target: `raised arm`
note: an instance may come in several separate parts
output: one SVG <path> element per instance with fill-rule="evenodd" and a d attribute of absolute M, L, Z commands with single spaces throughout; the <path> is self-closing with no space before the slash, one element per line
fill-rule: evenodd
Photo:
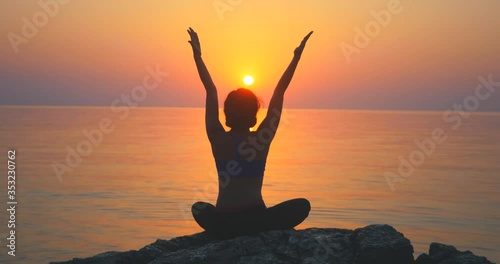
<path fill-rule="evenodd" d="M 312 31 L 307 35 L 306 35 L 298 47 L 294 51 L 294 56 L 292 60 L 282 76 L 279 81 L 274 91 L 271 99 L 269 105 L 266 117 L 260 125 L 258 131 L 262 129 L 270 129 L 272 132 L 272 137 L 274 137 L 278 127 L 280 121 L 283 104 L 284 96 L 286 90 L 292 78 L 306 44 L 313 31 Z"/>
<path fill-rule="evenodd" d="M 206 92 L 206 110 L 205 115 L 206 131 L 210 141 L 212 141 L 217 134 L 224 132 L 222 125 L 219 120 L 218 96 L 216 87 L 212 80 L 208 70 L 201 56 L 201 49 L 199 39 L 197 33 L 191 28 L 187 29 L 191 39 L 188 41 L 192 46 L 194 58 L 200 78 L 205 88 Z"/>

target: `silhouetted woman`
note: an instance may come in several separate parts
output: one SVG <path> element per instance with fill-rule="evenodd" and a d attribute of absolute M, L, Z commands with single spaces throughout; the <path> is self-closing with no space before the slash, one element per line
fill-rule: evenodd
<path fill-rule="evenodd" d="M 285 92 L 291 80 L 307 41 L 312 33 L 312 30 L 295 50 L 293 59 L 279 81 L 275 89 L 269 105 L 267 115 L 256 131 L 250 132 L 250 128 L 256 125 L 256 117 L 260 104 L 254 93 L 247 89 L 240 88 L 229 93 L 224 103 L 224 111 L 226 118 L 226 125 L 232 129 L 226 133 L 219 119 L 218 97 L 216 88 L 202 59 L 200 44 L 197 34 L 193 29 L 189 28 L 190 41 L 199 75 L 206 91 L 206 111 L 205 116 L 206 130 L 212 149 L 219 177 L 219 192 L 216 205 L 204 202 L 198 202 L 192 205 L 192 214 L 197 223 L 210 234 L 225 238 L 269 230 L 290 229 L 303 222 L 310 212 L 310 203 L 304 198 L 293 199 L 268 208 L 264 203 L 261 192 L 266 161 L 270 146 L 277 130 L 281 115 Z"/>

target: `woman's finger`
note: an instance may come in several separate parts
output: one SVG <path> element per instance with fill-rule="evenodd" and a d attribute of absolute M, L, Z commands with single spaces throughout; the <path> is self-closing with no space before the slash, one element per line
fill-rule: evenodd
<path fill-rule="evenodd" d="M 304 37 L 303 42 L 307 42 L 307 41 L 312 34 L 314 32 L 312 31 L 310 32 Z"/>

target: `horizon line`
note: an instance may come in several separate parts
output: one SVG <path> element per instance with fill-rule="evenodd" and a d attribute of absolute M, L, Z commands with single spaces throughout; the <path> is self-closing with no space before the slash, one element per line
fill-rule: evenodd
<path fill-rule="evenodd" d="M 298 110 L 328 110 L 355 111 L 359 111 L 382 112 L 424 112 L 431 113 L 442 112 L 447 111 L 452 109 L 439 110 L 427 109 L 370 109 L 348 108 L 303 108 L 287 107 L 283 107 L 283 109 Z M 6 105 L 0 104 L 0 108 L 12 108 L 16 107 L 23 108 L 81 108 L 107 108 L 111 106 L 93 105 Z M 204 106 L 137 106 L 134 108 L 173 108 L 200 109 L 204 109 Z M 500 110 L 492 111 L 479 110 L 470 112 L 488 113 L 493 114 L 500 114 Z M 267 108 L 260 108 L 264 110 L 267 110 Z M 223 109 L 223 107 L 219 107 L 219 109 Z"/>

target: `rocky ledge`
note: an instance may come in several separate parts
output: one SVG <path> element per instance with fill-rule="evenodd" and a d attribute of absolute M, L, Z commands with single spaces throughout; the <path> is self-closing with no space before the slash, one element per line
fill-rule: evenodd
<path fill-rule="evenodd" d="M 409 240 L 391 226 L 387 225 L 372 225 L 354 230 L 327 228 L 311 228 L 303 230 L 294 230 L 272 231 L 260 233 L 253 236 L 243 236 L 225 240 L 213 239 L 205 233 L 201 233 L 165 240 L 159 239 L 155 242 L 139 250 L 134 250 L 123 252 L 108 252 L 84 259 L 76 258 L 66 262 L 58 262 L 58 264 L 66 263 L 79 264 L 142 264 L 165 264 L 169 263 L 176 264 L 187 263 L 191 264 L 208 263 L 232 263 L 286 264 L 295 263 L 305 264 L 322 263 L 355 264 L 473 264 L 493 263 L 483 257 L 477 256 L 469 251 L 461 252 L 452 246 L 436 243 L 432 243 L 428 254 L 422 254 L 415 261 L 413 255 L 413 248 Z"/>

